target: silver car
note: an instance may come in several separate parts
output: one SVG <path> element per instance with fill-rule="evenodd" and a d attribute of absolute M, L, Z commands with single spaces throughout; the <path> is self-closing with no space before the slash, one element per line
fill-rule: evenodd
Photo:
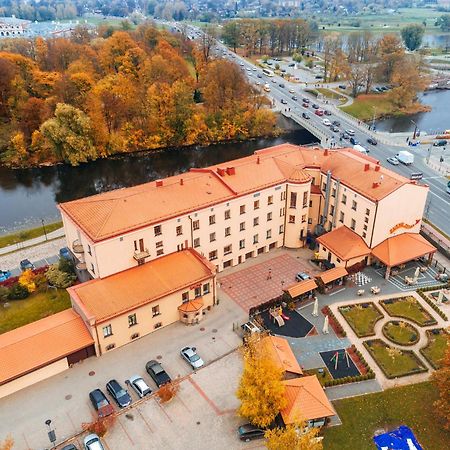
<path fill-rule="evenodd" d="M 126 383 L 130 385 L 139 397 L 142 398 L 148 395 L 152 392 L 150 388 L 147 384 L 142 377 L 135 375 L 126 380 Z"/>
<path fill-rule="evenodd" d="M 395 157 L 388 157 L 387 159 L 387 163 L 388 162 L 393 165 L 399 165 L 399 160 Z"/>
<path fill-rule="evenodd" d="M 96 434 L 89 434 L 84 438 L 83 442 L 85 450 L 104 450 L 104 448 L 102 444 L 98 435 Z"/>
<path fill-rule="evenodd" d="M 203 360 L 202 360 L 196 352 L 196 349 L 193 347 L 185 347 L 180 352 L 182 357 L 190 364 L 193 369 L 197 369 L 203 366 L 204 364 Z"/>

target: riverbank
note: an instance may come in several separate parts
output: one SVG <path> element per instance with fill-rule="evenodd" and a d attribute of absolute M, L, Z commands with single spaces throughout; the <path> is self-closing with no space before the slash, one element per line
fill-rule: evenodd
<path fill-rule="evenodd" d="M 51 223 L 41 225 L 41 226 L 23 230 L 9 234 L 4 235 L 0 237 L 0 249 L 22 243 L 26 241 L 29 241 L 39 237 L 47 235 L 63 227 L 63 223 L 61 221 L 57 222 Z"/>

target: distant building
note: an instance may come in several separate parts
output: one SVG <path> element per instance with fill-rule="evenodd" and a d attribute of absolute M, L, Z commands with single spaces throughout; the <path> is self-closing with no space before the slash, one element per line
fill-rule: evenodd
<path fill-rule="evenodd" d="M 0 37 L 19 37 L 25 35 L 28 27 L 30 23 L 30 21 L 14 18 L 16 17 L 0 17 Z"/>

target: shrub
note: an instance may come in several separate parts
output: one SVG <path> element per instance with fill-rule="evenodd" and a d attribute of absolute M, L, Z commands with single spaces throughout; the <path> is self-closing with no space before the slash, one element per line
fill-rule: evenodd
<path fill-rule="evenodd" d="M 74 265 L 72 261 L 65 258 L 60 258 L 58 265 L 58 269 L 61 271 L 74 275 L 75 275 L 75 269 Z"/>
<path fill-rule="evenodd" d="M 0 301 L 4 301 L 7 300 L 8 296 L 9 289 L 8 288 L 4 286 L 0 286 Z"/>
<path fill-rule="evenodd" d="M 26 288 L 30 294 L 36 290 L 35 276 L 31 269 L 28 269 L 23 272 L 22 273 L 19 277 L 18 283 L 22 286 Z"/>
<path fill-rule="evenodd" d="M 66 288 L 72 285 L 77 277 L 73 274 L 70 274 L 64 271 L 61 271 L 56 264 L 49 267 L 45 275 L 47 280 L 49 284 L 58 288 Z"/>
<path fill-rule="evenodd" d="M 8 299 L 13 300 L 17 300 L 24 299 L 28 297 L 30 293 L 27 288 L 19 283 L 14 283 L 9 289 L 7 296 Z"/>

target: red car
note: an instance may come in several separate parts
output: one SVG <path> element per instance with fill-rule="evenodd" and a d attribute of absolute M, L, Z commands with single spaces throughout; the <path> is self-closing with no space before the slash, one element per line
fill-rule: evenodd
<path fill-rule="evenodd" d="M 323 116 L 324 115 L 324 111 L 320 109 L 317 109 L 315 112 L 315 114 L 319 116 Z"/>
<path fill-rule="evenodd" d="M 309 104 L 304 102 L 303 102 L 302 106 L 306 108 L 310 107 L 309 106 Z"/>

